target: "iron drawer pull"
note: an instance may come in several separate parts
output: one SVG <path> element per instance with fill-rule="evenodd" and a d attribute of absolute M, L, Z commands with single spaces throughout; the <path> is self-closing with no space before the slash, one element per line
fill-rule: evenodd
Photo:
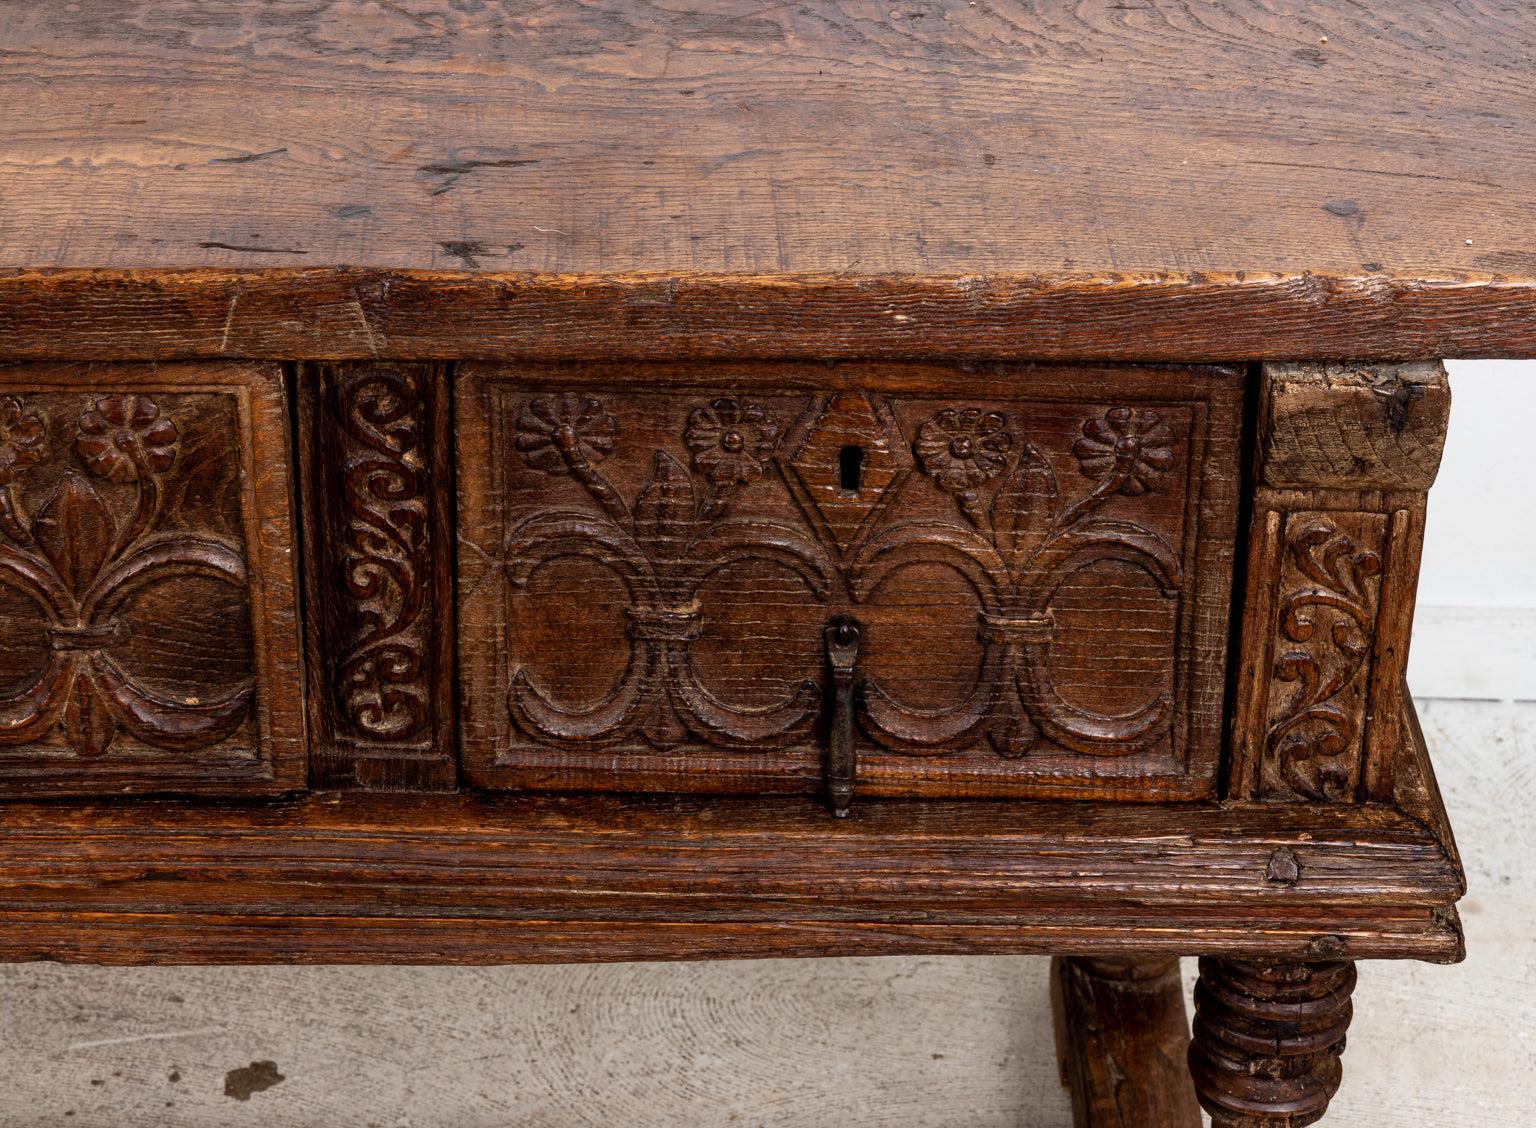
<path fill-rule="evenodd" d="M 854 720 L 855 671 L 861 637 L 861 625 L 851 616 L 839 615 L 828 622 L 824 632 L 827 654 L 832 673 L 833 705 L 828 748 L 824 769 L 827 798 L 835 817 L 846 817 L 853 798 L 857 766 L 853 727 Z"/>

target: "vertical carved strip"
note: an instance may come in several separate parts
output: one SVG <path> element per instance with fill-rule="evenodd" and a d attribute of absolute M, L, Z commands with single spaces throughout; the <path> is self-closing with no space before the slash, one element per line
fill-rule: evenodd
<path fill-rule="evenodd" d="M 1360 786 L 1373 649 L 1378 627 L 1384 554 L 1385 518 L 1375 513 L 1297 511 L 1285 515 L 1278 572 L 1275 644 L 1264 703 L 1264 727 L 1260 782 L 1262 794 L 1325 801 L 1344 800 L 1356 795 Z"/>
<path fill-rule="evenodd" d="M 1393 759 L 1402 740 L 1398 730 L 1427 490 L 1437 469 L 1449 409 L 1449 390 L 1438 362 L 1359 367 L 1315 364 L 1266 365 L 1262 372 L 1256 491 L 1251 534 L 1230 792 L 1241 797 L 1281 801 L 1349 802 L 1390 798 L 1393 784 Z"/>
<path fill-rule="evenodd" d="M 357 364 L 311 366 L 300 372 L 300 404 L 307 433 L 304 454 L 312 718 L 317 739 L 316 785 L 441 791 L 455 785 L 453 743 L 450 530 L 445 374 L 438 365 Z"/>

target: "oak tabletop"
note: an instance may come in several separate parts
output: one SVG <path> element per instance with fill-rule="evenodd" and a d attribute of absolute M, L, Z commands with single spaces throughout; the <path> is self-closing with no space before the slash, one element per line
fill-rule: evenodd
<path fill-rule="evenodd" d="M 1218 360 L 1270 355 L 1531 355 L 1536 345 L 1536 7 L 1498 1 L 1348 0 L 911 0 L 810 2 L 471 4 L 442 0 L 142 1 L 4 6 L 0 21 L 0 297 L 54 295 L 34 309 L 81 313 L 104 280 L 191 301 L 178 351 L 376 353 L 386 338 L 413 355 L 454 353 L 448 328 L 394 325 L 379 280 L 455 286 L 463 299 L 505 309 L 509 288 L 652 287 L 675 309 L 713 294 L 697 317 L 722 335 L 744 288 L 760 293 L 765 336 L 800 285 L 815 291 L 773 343 L 687 337 L 684 354 L 817 350 L 806 326 L 836 319 L 875 338 L 865 352 L 1004 350 L 1032 356 Z M 254 322 L 224 311 L 237 285 L 243 299 L 275 286 L 328 311 L 328 351 L 316 313 Z M 0 312 L 0 352 L 37 352 L 35 318 Z M 487 333 L 488 313 L 452 334 Z"/>

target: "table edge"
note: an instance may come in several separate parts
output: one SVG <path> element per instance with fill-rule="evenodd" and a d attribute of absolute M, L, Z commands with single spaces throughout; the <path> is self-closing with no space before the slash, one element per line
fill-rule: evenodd
<path fill-rule="evenodd" d="M 752 359 L 947 356 L 987 359 L 1170 362 L 1341 359 L 1368 361 L 1476 357 L 1536 357 L 1536 277 L 1484 273 L 1428 277 L 1262 273 L 885 275 L 475 273 L 334 266 L 254 269 L 0 269 L 0 358 L 102 360 L 194 358 L 307 359 Z"/>

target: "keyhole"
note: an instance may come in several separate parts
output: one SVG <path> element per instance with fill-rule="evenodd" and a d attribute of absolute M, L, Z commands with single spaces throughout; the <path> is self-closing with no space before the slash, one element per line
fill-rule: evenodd
<path fill-rule="evenodd" d="M 863 465 L 865 457 L 865 451 L 860 445 L 844 445 L 839 451 L 839 466 L 840 488 L 844 494 L 857 494 L 861 488 Z"/>

